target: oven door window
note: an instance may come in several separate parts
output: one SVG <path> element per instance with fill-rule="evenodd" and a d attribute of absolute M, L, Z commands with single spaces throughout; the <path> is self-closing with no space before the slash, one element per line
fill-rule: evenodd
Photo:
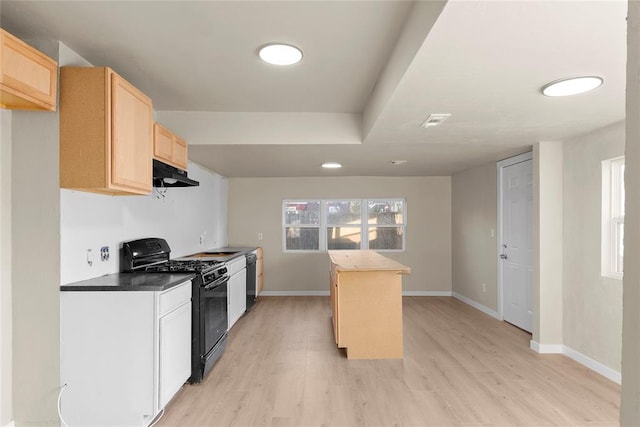
<path fill-rule="evenodd" d="M 200 341 L 204 343 L 203 355 L 210 351 L 211 349 L 224 334 L 227 330 L 228 323 L 227 306 L 227 281 L 219 286 L 209 290 L 201 289 L 201 314 L 204 319 L 203 331 L 204 339 Z"/>

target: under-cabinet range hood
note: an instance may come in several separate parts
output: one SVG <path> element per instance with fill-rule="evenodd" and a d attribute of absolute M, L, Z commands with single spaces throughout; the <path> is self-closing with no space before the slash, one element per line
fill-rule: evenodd
<path fill-rule="evenodd" d="M 154 187 L 180 187 L 199 186 L 199 182 L 188 178 L 186 171 L 174 167 L 154 159 L 153 162 L 153 183 Z"/>

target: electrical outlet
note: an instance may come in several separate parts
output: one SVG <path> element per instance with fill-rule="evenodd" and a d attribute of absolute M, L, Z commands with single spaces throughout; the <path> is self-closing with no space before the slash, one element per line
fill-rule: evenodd
<path fill-rule="evenodd" d="M 261 232 L 260 231 L 257 235 L 258 240 L 263 240 L 263 233 Z"/>
<path fill-rule="evenodd" d="M 482 292 L 485 293 L 486 293 L 486 283 L 482 283 Z"/>
<path fill-rule="evenodd" d="M 90 268 L 93 264 L 93 256 L 92 249 L 87 249 L 87 263 Z"/>
<path fill-rule="evenodd" d="M 105 262 L 109 260 L 110 256 L 109 246 L 102 246 L 100 250 L 101 257 L 101 261 Z"/>

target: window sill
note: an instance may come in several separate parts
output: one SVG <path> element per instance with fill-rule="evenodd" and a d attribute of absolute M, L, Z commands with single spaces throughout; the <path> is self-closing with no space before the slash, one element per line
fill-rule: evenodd
<path fill-rule="evenodd" d="M 623 280 L 623 274 L 611 273 L 604 273 L 606 274 L 601 274 L 601 277 L 611 279 L 619 280 Z"/>

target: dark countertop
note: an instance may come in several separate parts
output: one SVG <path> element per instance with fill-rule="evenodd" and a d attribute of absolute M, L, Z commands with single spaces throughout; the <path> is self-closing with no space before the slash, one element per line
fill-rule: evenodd
<path fill-rule="evenodd" d="M 61 291 L 163 291 L 171 288 L 195 277 L 194 273 L 138 273 L 119 273 L 71 283 L 60 286 Z"/>
<path fill-rule="evenodd" d="M 244 256 L 249 253 L 257 249 L 257 247 L 231 247 L 227 246 L 227 247 L 208 249 L 202 251 L 188 256 L 179 257 L 176 259 L 201 259 L 205 260 L 210 259 L 218 260 L 227 262 L 239 257 Z M 216 255 L 215 252 L 222 253 L 226 253 L 237 252 L 229 255 Z"/>

